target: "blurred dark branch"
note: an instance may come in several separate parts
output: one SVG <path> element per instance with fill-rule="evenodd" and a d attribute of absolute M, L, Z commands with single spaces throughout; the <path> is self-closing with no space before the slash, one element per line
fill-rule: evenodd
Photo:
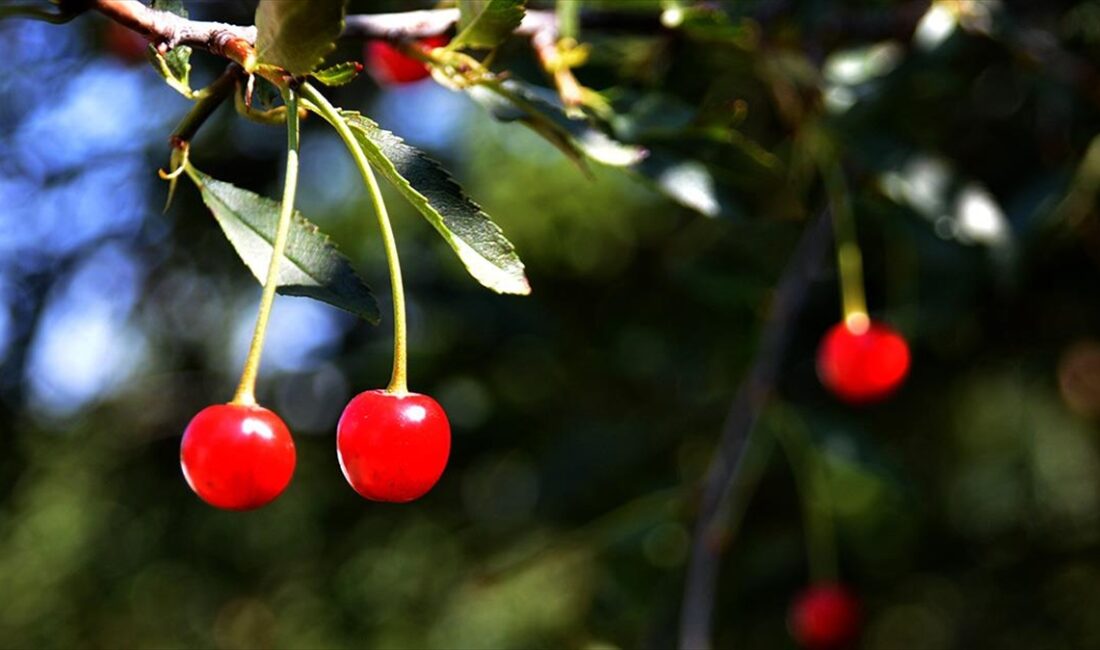
<path fill-rule="evenodd" d="M 825 210 L 804 232 L 775 291 L 770 314 L 762 329 L 763 333 L 753 365 L 737 393 L 726 418 L 718 445 L 704 480 L 692 545 L 681 612 L 679 647 L 683 650 L 705 650 L 711 647 L 711 632 L 716 586 L 722 552 L 728 543 L 724 507 L 730 493 L 739 482 L 749 435 L 771 395 L 796 321 L 809 291 L 815 271 L 819 269 L 832 243 L 829 214 Z"/>

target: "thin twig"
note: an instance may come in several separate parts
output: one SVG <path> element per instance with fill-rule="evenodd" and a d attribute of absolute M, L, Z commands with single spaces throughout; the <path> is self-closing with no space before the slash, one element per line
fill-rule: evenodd
<path fill-rule="evenodd" d="M 692 546 L 682 606 L 679 645 L 682 650 L 704 650 L 711 648 L 711 623 L 721 554 L 728 540 L 722 515 L 727 498 L 739 480 L 745 455 L 746 441 L 763 408 L 772 394 L 793 328 L 810 288 L 814 272 L 819 269 L 830 248 L 831 240 L 830 220 L 826 211 L 805 230 L 776 289 L 770 315 L 763 327 L 763 333 L 755 360 L 748 375 L 738 390 L 724 424 L 719 443 L 705 477 Z"/>

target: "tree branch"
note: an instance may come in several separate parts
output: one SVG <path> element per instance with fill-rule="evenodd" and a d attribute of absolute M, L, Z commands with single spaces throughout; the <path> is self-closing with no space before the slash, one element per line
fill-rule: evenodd
<path fill-rule="evenodd" d="M 350 15 L 346 17 L 343 36 L 356 38 L 394 41 L 425 38 L 439 35 L 449 30 L 459 21 L 459 9 L 435 9 L 393 13 Z"/>
<path fill-rule="evenodd" d="M 697 522 L 695 528 L 681 612 L 679 647 L 683 650 L 704 650 L 711 647 L 711 623 L 721 554 L 726 544 L 725 521 L 721 515 L 725 503 L 741 474 L 748 436 L 772 394 L 793 328 L 810 288 L 813 273 L 820 267 L 832 243 L 829 213 L 824 211 L 813 224 L 807 226 L 776 289 L 770 314 L 763 327 L 763 333 L 754 363 L 736 395 L 724 424 L 719 443 L 705 477 Z"/>
<path fill-rule="evenodd" d="M 241 26 L 218 22 L 196 21 L 184 18 L 169 12 L 152 9 L 138 0 L 91 0 L 88 7 L 147 37 L 162 53 L 177 46 L 184 45 L 209 51 L 219 56 L 224 56 L 241 64 L 255 42 L 257 33 L 254 26 Z"/>
<path fill-rule="evenodd" d="M 257 35 L 256 26 L 242 26 L 217 22 L 193 21 L 168 12 L 156 10 L 137 0 L 90 0 L 89 7 L 150 39 L 162 53 L 180 45 L 186 45 L 226 57 L 248 69 Z M 454 27 L 461 16 L 458 9 L 437 9 L 405 12 L 346 16 L 343 37 L 397 41 L 416 39 L 438 35 Z M 556 14 L 550 11 L 528 10 L 515 33 L 529 38 L 542 67 L 552 76 L 566 106 L 578 106 L 582 101 L 582 88 L 569 69 L 560 65 L 558 48 L 559 30 Z"/>

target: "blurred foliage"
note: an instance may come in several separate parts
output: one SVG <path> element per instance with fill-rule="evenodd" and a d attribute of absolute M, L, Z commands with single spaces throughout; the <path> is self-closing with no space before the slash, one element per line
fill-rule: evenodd
<path fill-rule="evenodd" d="M 334 459 L 334 421 L 352 393 L 382 385 L 389 373 L 390 333 L 299 298 L 277 299 L 259 399 L 284 416 L 297 436 L 299 467 L 289 491 L 270 507 L 246 515 L 214 511 L 193 498 L 178 471 L 179 435 L 195 411 L 231 397 L 260 291 L 189 186 L 162 215 L 167 135 L 188 105 L 143 61 L 130 61 L 106 21 L 91 14 L 64 26 L 5 20 L 0 31 L 0 429 L 0 645 L 7 647 L 665 647 L 673 645 L 698 486 L 730 400 L 752 357 L 774 285 L 805 222 L 824 205 L 818 166 L 841 163 L 847 172 L 864 255 L 870 310 L 905 333 L 914 348 L 913 373 L 904 389 L 886 404 L 857 410 L 836 403 L 816 383 L 813 355 L 818 338 L 840 315 L 834 273 L 823 268 L 797 324 L 776 399 L 752 437 L 747 485 L 739 486 L 717 599 L 717 647 L 789 648 L 785 607 L 808 578 L 805 521 L 831 521 L 842 577 L 865 603 L 865 648 L 1097 647 L 1100 603 L 1100 361 L 1100 232 L 1095 201 L 1100 184 L 1100 2 L 887 2 L 624 3 L 585 1 L 585 10 L 615 15 L 580 28 L 591 55 L 575 74 L 614 110 L 590 121 L 606 135 L 651 152 L 630 170 L 592 164 L 592 178 L 523 125 L 494 122 L 469 98 L 431 84 L 384 91 L 362 77 L 330 94 L 442 160 L 519 248 L 534 290 L 530 298 L 501 297 L 477 287 L 426 223 L 390 191 L 410 300 L 412 388 L 435 396 L 451 415 L 455 436 L 449 472 L 429 497 L 403 507 L 364 502 L 345 485 Z M 302 211 L 334 237 L 372 287 L 386 287 L 380 241 L 354 171 L 331 131 L 310 118 L 303 132 Z M 272 197 L 281 178 L 279 129 L 245 122 L 223 107 L 195 140 L 191 160 L 217 177 Z M 549 90 L 527 43 L 515 38 L 499 51 L 492 66 Z M 248 22 L 249 2 L 189 3 L 192 18 Z M 223 63 L 201 52 L 192 56 L 194 88 L 214 79 Z M 414 3 L 363 1 L 351 11 L 408 10 Z M 330 62 L 361 58 L 361 45 L 342 41 Z M 783 457 L 798 440 L 819 472 Z"/>

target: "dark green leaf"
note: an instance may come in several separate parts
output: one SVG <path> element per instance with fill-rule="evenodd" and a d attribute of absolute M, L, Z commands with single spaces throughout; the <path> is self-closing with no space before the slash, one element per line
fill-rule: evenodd
<path fill-rule="evenodd" d="M 503 122 L 517 121 L 526 125 L 559 149 L 584 169 L 584 158 L 609 166 L 622 167 L 633 165 L 644 159 L 646 152 L 644 148 L 622 143 L 612 139 L 584 119 L 569 118 L 556 95 L 552 92 L 512 79 L 491 85 L 487 84 L 470 87 L 467 91 L 471 98 L 486 109 L 496 119 Z"/>
<path fill-rule="evenodd" d="M 369 161 L 418 209 L 452 247 L 473 277 L 486 287 L 501 293 L 528 294 L 530 289 L 523 266 L 513 246 L 503 235 L 500 229 L 476 203 L 471 200 L 441 166 L 395 135 L 380 128 L 376 123 L 357 113 L 344 111 L 342 115 Z"/>
<path fill-rule="evenodd" d="M 258 32 L 256 46 L 257 58 L 260 63 L 278 66 L 297 76 L 306 75 L 313 71 L 334 48 L 336 39 L 343 29 L 344 22 L 345 0 L 261 0 L 256 11 L 255 22 Z"/>
<path fill-rule="evenodd" d="M 191 67 L 189 60 L 192 51 L 189 46 L 177 46 L 162 56 L 151 45 L 148 50 L 149 59 L 153 66 L 161 75 L 169 86 L 189 98 L 193 98 L 194 94 L 189 82 Z"/>
<path fill-rule="evenodd" d="M 184 84 L 189 85 L 189 76 L 191 69 L 189 59 L 192 49 L 188 46 L 179 46 L 166 53 L 164 57 L 170 70 L 175 78 L 179 79 Z"/>
<path fill-rule="evenodd" d="M 604 133 L 585 120 L 574 119 L 567 116 L 554 92 L 512 79 L 493 85 L 474 86 L 467 91 L 471 98 L 488 110 L 494 118 L 506 122 L 517 121 L 524 124 L 552 143 L 581 166 L 588 159 L 601 164 L 631 170 L 656 189 L 678 203 L 707 216 L 741 216 L 741 210 L 726 193 L 706 165 L 676 153 L 624 143 Z M 627 123 L 620 126 L 622 131 L 636 131 Z"/>
<path fill-rule="evenodd" d="M 312 76 L 318 81 L 330 87 L 346 85 L 355 79 L 362 70 L 362 64 L 352 61 L 337 64 L 314 72 Z"/>
<path fill-rule="evenodd" d="M 372 323 L 379 322 L 378 306 L 368 286 L 358 277 L 347 258 L 338 251 L 328 236 L 320 232 L 317 227 L 295 210 L 284 258 L 279 268 L 277 290 L 279 294 L 314 298 L 350 312 Z M 205 204 L 210 208 L 226 236 L 238 254 L 260 283 L 265 278 L 270 261 L 281 203 L 210 177 L 188 165 L 187 173 L 200 189 Z"/>
<path fill-rule="evenodd" d="M 162 76 L 169 85 L 188 98 L 193 98 L 193 92 L 190 86 L 190 56 L 193 50 L 188 46 L 178 46 L 162 55 L 150 46 L 149 57 L 154 67 Z M 184 18 L 189 16 L 182 0 L 153 0 L 152 8 L 161 11 L 165 11 Z"/>
<path fill-rule="evenodd" d="M 522 22 L 525 11 L 525 0 L 459 0 L 460 16 L 457 35 L 451 42 L 450 47 L 458 49 L 463 47 L 485 49 L 495 48 L 509 36 Z"/>

